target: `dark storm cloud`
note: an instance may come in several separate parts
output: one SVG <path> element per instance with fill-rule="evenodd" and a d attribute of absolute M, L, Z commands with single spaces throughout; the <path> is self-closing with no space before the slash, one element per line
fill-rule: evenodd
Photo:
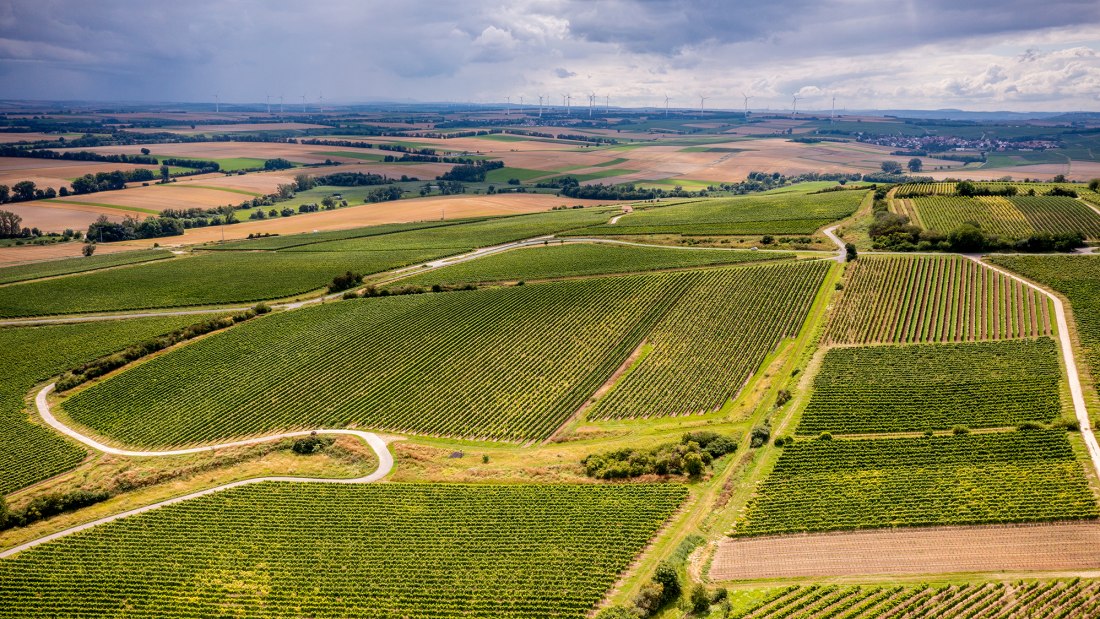
<path fill-rule="evenodd" d="M 226 101 L 259 101 L 265 93 L 284 93 L 288 101 L 325 94 L 326 100 L 414 99 L 425 100 L 502 99 L 506 89 L 526 93 L 601 90 L 627 105 L 677 88 L 694 94 L 707 87 L 720 99 L 724 90 L 753 89 L 758 95 L 788 101 L 792 92 L 860 94 L 899 105 L 922 95 L 986 101 L 1081 96 L 1100 79 L 1100 63 L 1092 51 L 1100 46 L 1100 3 L 1095 0 L 1005 1 L 774 0 L 770 2 L 703 0 L 521 0 L 512 2 L 417 0 L 399 2 L 255 0 L 191 0 L 185 3 L 126 0 L 12 0 L 0 3 L 0 76 L 12 98 L 210 100 L 216 91 Z M 1075 39 L 1058 48 L 1067 32 Z"/>

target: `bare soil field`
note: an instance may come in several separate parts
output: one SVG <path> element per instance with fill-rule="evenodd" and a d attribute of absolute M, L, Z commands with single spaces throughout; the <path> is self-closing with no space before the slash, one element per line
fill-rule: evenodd
<path fill-rule="evenodd" d="M 190 183 L 181 182 L 164 185 L 139 186 L 119 191 L 103 192 L 64 198 L 59 198 L 55 204 L 65 202 L 92 202 L 159 211 L 166 209 L 208 208 L 240 203 L 252 196 L 227 190 L 211 189 L 209 183 L 218 178 Z"/>
<path fill-rule="evenodd" d="M 1025 178 L 1037 180 L 1050 180 L 1058 174 L 1065 174 L 1069 180 L 1084 181 L 1100 177 L 1100 163 L 1096 162 L 1074 160 L 1067 170 L 1066 164 L 1041 164 L 992 168 L 982 168 L 960 169 L 945 171 L 926 171 L 921 173 L 939 180 L 953 178 L 977 180 L 989 180 L 1010 177 L 1014 180 L 1021 180 Z M 929 165 L 926 160 L 926 170 Z"/>
<path fill-rule="evenodd" d="M 712 580 L 736 580 L 871 575 L 903 575 L 971 572 L 1026 572 L 1092 570 L 1100 569 L 1100 522 L 1068 522 L 1048 524 L 962 527 L 932 527 L 733 539 L 729 538 L 720 542 L 710 569 Z"/>
<path fill-rule="evenodd" d="M 155 241 L 164 246 L 193 244 L 221 240 L 223 233 L 226 240 L 246 238 L 250 233 L 289 234 L 345 229 L 389 223 L 431 220 L 443 217 L 450 219 L 481 216 L 495 216 L 548 211 L 557 206 L 582 204 L 587 206 L 609 203 L 602 201 L 561 198 L 546 194 L 504 194 L 489 196 L 448 196 L 411 199 L 355 206 L 329 211 L 276 219 L 242 221 L 235 225 L 190 229 L 182 236 L 128 242 L 136 245 L 151 246 Z"/>
<path fill-rule="evenodd" d="M 128 212 L 124 210 L 79 204 L 62 204 L 58 202 L 40 201 L 4 204 L 3 209 L 12 212 L 22 217 L 21 226 L 31 228 L 38 228 L 46 232 L 61 232 L 67 229 L 83 231 L 101 215 L 106 215 L 110 221 L 120 221 L 127 215 L 132 215 L 142 219 L 147 215 L 139 212 Z"/>
<path fill-rule="evenodd" d="M 4 247 L 0 247 L 0 267 L 13 266 L 19 264 L 66 258 L 78 257 L 82 255 L 83 242 L 70 242 L 39 246 L 31 245 Z M 96 255 L 135 250 L 139 248 L 123 243 L 98 244 Z"/>
<path fill-rule="evenodd" d="M 331 151 L 337 148 L 283 143 L 249 142 L 197 142 L 189 143 L 108 146 L 91 148 L 57 149 L 61 151 L 77 151 L 82 150 L 105 154 L 138 154 L 143 147 L 149 148 L 154 156 L 167 157 L 190 157 L 202 159 L 246 158 L 267 159 L 282 157 L 297 163 L 322 163 L 328 157 L 315 154 L 319 151 Z"/>
<path fill-rule="evenodd" d="M 0 134 L 0 143 L 5 144 L 15 143 L 23 141 L 29 141 L 27 142 L 46 140 L 55 140 L 60 136 L 56 134 L 50 134 L 38 132 L 16 133 L 10 133 L 4 132 Z"/>
<path fill-rule="evenodd" d="M 0 157 L 0 184 L 11 186 L 23 180 L 31 180 L 40 188 L 52 187 L 56 189 L 72 184 L 70 180 L 90 173 L 109 172 L 117 170 L 128 170 L 142 167 L 156 171 L 156 166 L 116 163 L 89 162 L 47 159 L 12 157 Z"/>

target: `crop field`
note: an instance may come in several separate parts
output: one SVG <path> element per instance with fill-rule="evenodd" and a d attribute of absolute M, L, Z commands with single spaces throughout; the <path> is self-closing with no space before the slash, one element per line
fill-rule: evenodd
<path fill-rule="evenodd" d="M 992 256 L 987 259 L 992 263 L 1010 270 L 1039 283 L 1047 286 L 1064 295 L 1070 304 L 1084 359 L 1089 367 L 1095 384 L 1100 380 L 1100 285 L 1100 257 L 1088 256 Z"/>
<path fill-rule="evenodd" d="M 201 442 L 286 428 L 360 426 L 403 432 L 511 441 L 529 441 L 548 437 L 620 365 L 672 303 L 699 278 L 699 273 L 685 273 L 580 280 L 465 292 L 431 294 L 347 301 L 265 317 L 197 342 L 137 366 L 73 396 L 63 406 L 75 420 L 124 443 L 150 446 Z"/>
<path fill-rule="evenodd" d="M 24 409 L 24 396 L 39 382 L 61 373 L 77 365 L 124 348 L 129 345 L 201 320 L 198 316 L 174 316 L 93 323 L 0 329 L 0 350 L 4 351 L 4 362 L 0 364 L 0 435 L 4 436 L 4 447 L 0 451 L 0 495 L 49 477 L 74 466 L 84 458 L 85 451 L 44 426 L 32 423 Z"/>
<path fill-rule="evenodd" d="M 955 342 L 1037 337 L 1052 334 L 1050 302 L 1040 293 L 1012 279 L 965 258 L 957 256 L 923 256 L 864 256 L 848 266 L 843 290 L 838 293 L 825 337 L 826 343 L 888 343 Z"/>
<path fill-rule="evenodd" d="M 81 615 L 142 617 L 285 616 L 336 617 L 585 617 L 687 494 L 683 486 L 669 484 L 593 485 L 462 485 L 396 484 L 353 486 L 264 483 L 219 493 L 118 521 L 23 553 L 0 562 L 0 617 Z"/>
<path fill-rule="evenodd" d="M 794 193 L 760 196 L 706 199 L 677 205 L 652 207 L 626 214 L 615 224 L 606 224 L 589 228 L 577 233 L 608 235 L 665 234 L 703 235 L 712 234 L 811 234 L 827 224 L 852 214 L 866 195 L 865 191 L 838 191 L 819 194 L 802 194 Z"/>
<path fill-rule="evenodd" d="M 509 251 L 423 273 L 400 281 L 397 283 L 418 285 L 478 283 L 517 281 L 602 274 L 623 273 L 720 265 L 794 258 L 794 254 L 698 249 L 685 249 L 674 247 L 650 247 L 597 243 L 571 243 L 566 244 L 539 246 Z"/>
<path fill-rule="evenodd" d="M 117 266 L 158 260 L 173 257 L 170 252 L 162 250 L 143 250 L 100 255 L 42 262 L 0 268 L 0 284 L 12 283 L 41 278 L 84 272 Z"/>
<path fill-rule="evenodd" d="M 367 237 L 398 232 L 466 223 L 480 219 L 471 220 L 435 221 L 384 224 L 360 228 L 301 234 L 283 235 L 239 240 L 213 245 L 206 245 L 198 248 L 205 251 L 253 251 L 260 250 L 273 251 L 332 241 Z"/>
<path fill-rule="evenodd" d="M 981 583 L 958 585 L 881 586 L 797 585 L 774 590 L 759 603 L 729 615 L 730 619 L 762 619 L 776 617 L 795 619 L 809 619 L 817 617 L 833 617 L 840 619 L 883 617 L 977 617 L 992 619 L 1021 619 L 1033 617 L 1067 618 L 1096 616 L 1100 609 L 1100 581 L 1074 579 L 1004 583 Z"/>
<path fill-rule="evenodd" d="M 799 434 L 892 432 L 949 429 L 957 425 L 974 428 L 1012 426 L 1027 421 L 1049 422 L 1060 414 L 1059 384 L 1062 377 L 1056 342 L 1046 337 L 1035 340 L 1011 340 L 988 342 L 833 348 L 826 353 L 822 367 L 814 381 L 813 392 L 798 429 Z"/>
<path fill-rule="evenodd" d="M 980 196 L 972 198 L 948 196 L 938 196 L 895 200 L 897 210 L 925 228 L 947 234 L 967 221 L 978 223 L 983 231 L 1009 238 L 1021 238 L 1037 232 L 1054 234 L 1080 232 L 1088 238 L 1100 238 L 1100 215 L 1082 201 L 1068 197 L 1046 196 Z"/>
<path fill-rule="evenodd" d="M 348 271 L 370 274 L 499 243 L 531 237 L 604 219 L 606 215 L 598 210 L 582 209 L 502 218 L 468 223 L 409 230 L 401 226 L 380 230 L 391 233 L 345 239 L 345 234 L 331 235 L 339 240 L 300 245 L 288 236 L 240 242 L 239 248 L 294 243 L 285 250 L 274 252 L 206 252 L 196 256 L 128 268 L 0 287 L 0 317 L 11 317 L 250 302 L 293 296 L 322 288 L 335 276 Z M 311 241 L 322 237 L 303 236 L 299 238 Z M 380 232 L 368 229 L 359 232 Z"/>
<path fill-rule="evenodd" d="M 757 491 L 734 535 L 745 536 L 887 527 L 1003 523 L 1097 518 L 1097 505 L 1064 430 L 1027 430 L 997 433 L 863 440 L 807 440 L 785 447 L 773 471 Z"/>
<path fill-rule="evenodd" d="M 708 271 L 657 324 L 647 339 L 648 352 L 596 406 L 588 415 L 595 419 L 648 417 L 707 412 L 718 409 L 737 394 L 748 379 L 783 339 L 797 335 L 829 268 L 824 261 Z"/>

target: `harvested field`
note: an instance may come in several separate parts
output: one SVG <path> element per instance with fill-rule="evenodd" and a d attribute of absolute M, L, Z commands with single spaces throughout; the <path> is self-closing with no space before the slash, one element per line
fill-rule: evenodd
<path fill-rule="evenodd" d="M 1064 174 L 1069 180 L 1080 181 L 1086 181 L 1092 178 L 1100 177 L 1100 163 L 1089 161 L 1073 160 L 1069 166 L 1063 163 L 1053 164 L 1040 164 L 991 168 L 972 168 L 938 171 L 929 171 L 929 166 L 926 159 L 926 171 L 921 173 L 939 180 L 949 178 L 958 179 L 981 180 L 999 179 L 1007 176 L 1015 180 L 1030 179 L 1048 181 L 1060 174 Z"/>
<path fill-rule="evenodd" d="M 107 172 L 140 168 L 156 170 L 156 166 L 121 163 L 91 162 L 16 157 L 0 157 L 0 184 L 11 186 L 20 181 L 31 180 L 40 188 L 52 187 L 56 190 L 63 186 L 67 187 L 71 185 L 70 180 L 90 173 Z M 134 153 L 139 151 L 134 147 Z"/>
<path fill-rule="evenodd" d="M 182 237 L 151 239 L 135 242 L 147 246 L 159 241 L 161 245 L 172 244 L 192 244 L 220 240 L 224 231 L 225 240 L 246 238 L 250 234 L 291 234 L 317 231 L 340 230 L 389 223 L 396 223 L 439 219 L 443 215 L 448 219 L 519 214 L 548 211 L 556 206 L 582 204 L 588 206 L 607 203 L 600 201 L 560 198 L 547 194 L 505 194 L 489 196 L 450 196 L 403 200 L 363 205 L 291 217 L 258 221 L 250 220 L 226 227 L 188 229 Z"/>
<path fill-rule="evenodd" d="M 70 242 L 39 246 L 26 245 L 22 246 L 0 247 L 0 267 L 65 258 L 78 257 L 82 255 L 82 243 L 76 242 Z M 123 243 L 99 244 L 95 255 L 134 250 L 136 247 Z"/>
<path fill-rule="evenodd" d="M 98 193 L 57 199 L 56 204 L 72 202 L 91 202 L 158 211 L 169 209 L 208 208 L 240 203 L 251 196 L 239 193 L 227 187 L 223 190 L 211 188 L 217 185 L 208 185 L 206 180 L 188 183 L 181 182 L 164 185 L 155 185 L 132 187 L 125 190 Z"/>
<path fill-rule="evenodd" d="M 120 221 L 128 214 L 141 218 L 145 215 L 135 211 L 80 204 L 62 204 L 57 202 L 39 201 L 5 204 L 2 209 L 12 212 L 22 217 L 22 226 L 32 228 L 36 227 L 47 232 L 61 232 L 67 229 L 83 231 L 102 214 L 112 221 Z"/>
<path fill-rule="evenodd" d="M 216 134 L 265 131 L 285 131 L 324 128 L 329 126 L 304 123 L 284 122 L 270 122 L 272 123 L 196 125 L 193 129 L 189 126 L 173 127 L 136 128 L 127 130 L 136 133 L 161 133 L 166 132 L 190 135 L 206 133 Z"/>
<path fill-rule="evenodd" d="M 922 528 L 726 539 L 720 542 L 710 570 L 712 580 L 728 580 L 869 575 L 901 575 L 970 572 L 1015 572 L 1100 570 L 1100 522 L 1067 522 L 1062 523 L 1027 525 Z"/>
<path fill-rule="evenodd" d="M 172 143 L 145 145 L 124 145 L 89 148 L 57 149 L 61 151 L 89 151 L 104 154 L 138 154 L 143 147 L 149 148 L 152 155 L 159 157 L 190 157 L 209 160 L 218 159 L 245 158 L 267 159 L 281 157 L 299 163 L 323 163 L 327 156 L 315 154 L 319 151 L 332 151 L 332 147 L 313 146 L 296 144 L 267 142 L 196 142 L 192 143 Z"/>

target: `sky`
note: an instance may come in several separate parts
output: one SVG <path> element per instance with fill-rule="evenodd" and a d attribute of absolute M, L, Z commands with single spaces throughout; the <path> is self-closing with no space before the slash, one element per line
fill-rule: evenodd
<path fill-rule="evenodd" d="M 708 109 L 741 109 L 748 94 L 751 109 L 789 110 L 797 94 L 799 110 L 828 109 L 835 96 L 837 109 L 961 109 L 981 111 L 1100 111 L 1100 0 L 767 0 L 518 0 L 510 2 L 463 0 L 188 0 L 184 3 L 119 0 L 0 0 L 0 78 L 5 98 L 25 99 L 205 102 L 264 102 L 266 95 L 300 105 L 304 94 L 309 102 L 441 101 L 537 103 L 540 94 L 559 106 L 565 93 L 577 104 L 591 92 L 615 106 L 654 106 L 697 107 L 702 96 Z"/>

